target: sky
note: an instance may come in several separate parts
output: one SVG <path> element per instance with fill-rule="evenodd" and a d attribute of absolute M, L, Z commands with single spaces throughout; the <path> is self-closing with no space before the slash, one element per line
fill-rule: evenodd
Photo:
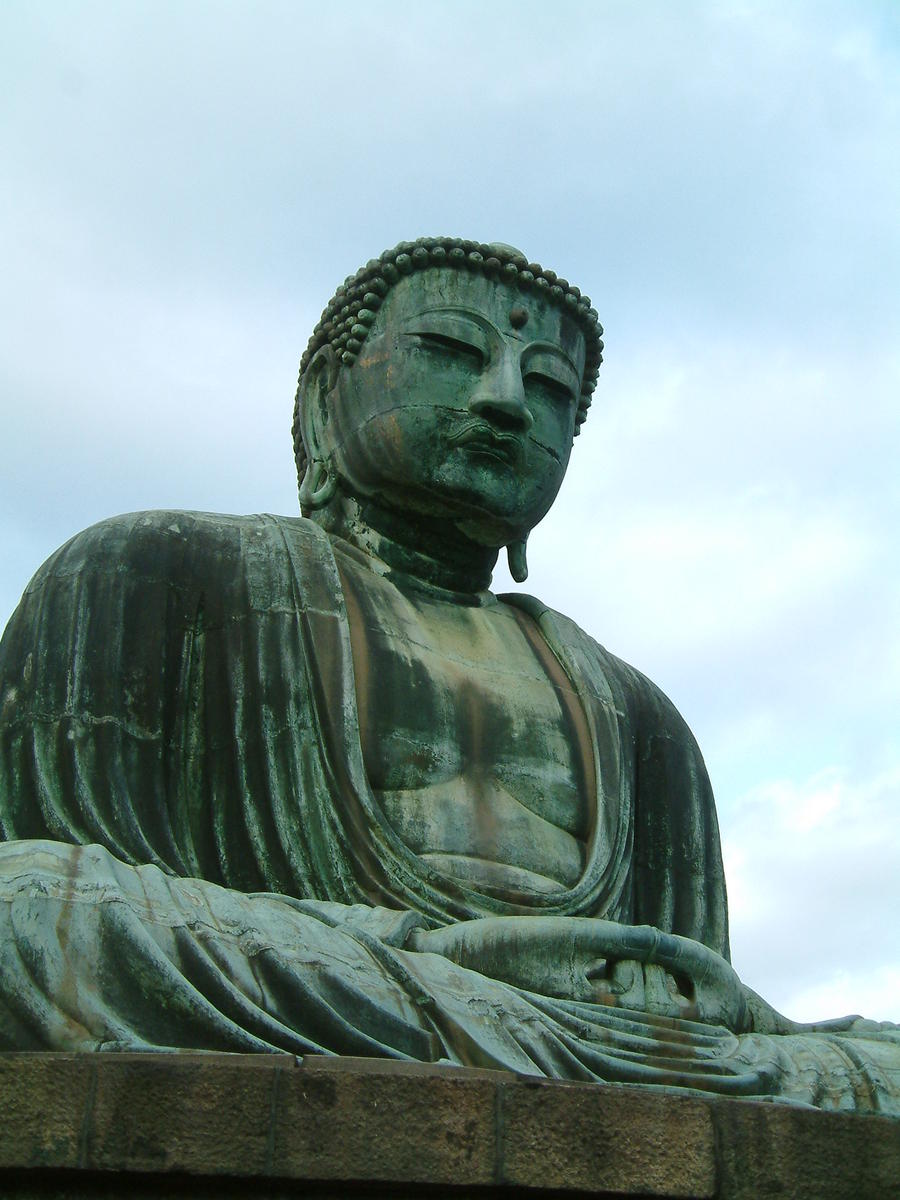
<path fill-rule="evenodd" d="M 345 2 L 158 0 L 5 0 L 0 14 L 0 625 L 45 556 L 80 529 L 113 513 L 156 508 L 296 513 L 290 426 L 298 360 L 320 311 L 342 278 L 399 240 L 439 233 L 515 244 L 589 293 L 606 328 L 606 354 L 593 404 L 558 502 L 529 540 L 530 590 L 652 678 L 673 698 L 700 742 L 716 794 L 730 896 L 733 962 L 743 979 L 789 1016 L 808 1021 L 854 1012 L 900 1022 L 900 286 L 900 7 L 892 0 L 668 0 Z M 499 569 L 496 590 L 516 588 Z"/>

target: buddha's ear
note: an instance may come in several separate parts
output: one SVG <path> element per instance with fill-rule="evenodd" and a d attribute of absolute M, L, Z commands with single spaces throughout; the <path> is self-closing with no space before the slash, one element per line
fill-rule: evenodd
<path fill-rule="evenodd" d="M 309 459 L 320 459 L 322 446 L 322 436 L 330 415 L 330 397 L 336 383 L 340 364 L 332 347 L 326 344 L 316 352 L 307 366 L 300 383 L 300 402 L 301 432 Z"/>

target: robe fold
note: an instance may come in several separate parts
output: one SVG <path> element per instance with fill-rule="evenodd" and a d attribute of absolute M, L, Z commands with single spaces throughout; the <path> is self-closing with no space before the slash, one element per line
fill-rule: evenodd
<path fill-rule="evenodd" d="M 319 526 L 302 519 L 163 512 L 116 517 L 80 534 L 52 556 L 31 582 L 0 646 L 0 963 L 0 1049 L 189 1048 L 379 1055 L 497 1067 L 567 1078 L 639 1083 L 900 1114 L 900 1047 L 890 1027 L 773 1036 L 541 996 L 404 946 L 410 931 L 485 917 L 594 917 L 678 934 L 728 957 L 726 900 L 714 803 L 701 755 L 681 716 L 653 684 L 532 597 L 504 597 L 528 613 L 575 688 L 590 730 L 597 788 L 594 826 L 582 877 L 571 887 L 517 903 L 486 894 L 422 862 L 393 831 L 368 783 L 360 742 L 348 621 L 331 543 Z"/>

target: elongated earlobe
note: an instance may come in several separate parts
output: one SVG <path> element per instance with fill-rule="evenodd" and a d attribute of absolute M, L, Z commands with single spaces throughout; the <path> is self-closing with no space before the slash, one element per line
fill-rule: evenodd
<path fill-rule="evenodd" d="M 333 496 L 337 485 L 337 479 L 329 470 L 327 464 L 320 460 L 307 460 L 306 469 L 299 490 L 301 511 L 304 516 L 325 506 Z"/>
<path fill-rule="evenodd" d="M 509 571 L 513 579 L 518 583 L 524 582 L 528 576 L 528 569 L 526 555 L 526 538 L 508 544 L 507 551 Z"/>
<path fill-rule="evenodd" d="M 337 478 L 331 467 L 326 438 L 323 446 L 323 433 L 327 428 L 329 417 L 328 402 L 337 377 L 338 367 L 335 355 L 330 346 L 324 346 L 315 355 L 301 377 L 295 408 L 294 429 L 295 457 L 298 467 L 300 509 L 304 516 L 324 507 L 333 496 L 337 485 Z"/>

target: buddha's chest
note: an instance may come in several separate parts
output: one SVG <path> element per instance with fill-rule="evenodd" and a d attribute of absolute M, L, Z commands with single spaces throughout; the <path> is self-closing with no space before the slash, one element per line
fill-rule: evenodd
<path fill-rule="evenodd" d="M 410 848 L 445 871 L 499 889 L 545 892 L 574 884 L 582 870 L 592 791 L 592 752 L 580 706 L 564 673 L 528 622 L 502 603 L 478 609 L 401 594 L 393 585 L 368 573 L 362 580 L 345 571 L 361 739 L 367 775 L 388 820 Z"/>

